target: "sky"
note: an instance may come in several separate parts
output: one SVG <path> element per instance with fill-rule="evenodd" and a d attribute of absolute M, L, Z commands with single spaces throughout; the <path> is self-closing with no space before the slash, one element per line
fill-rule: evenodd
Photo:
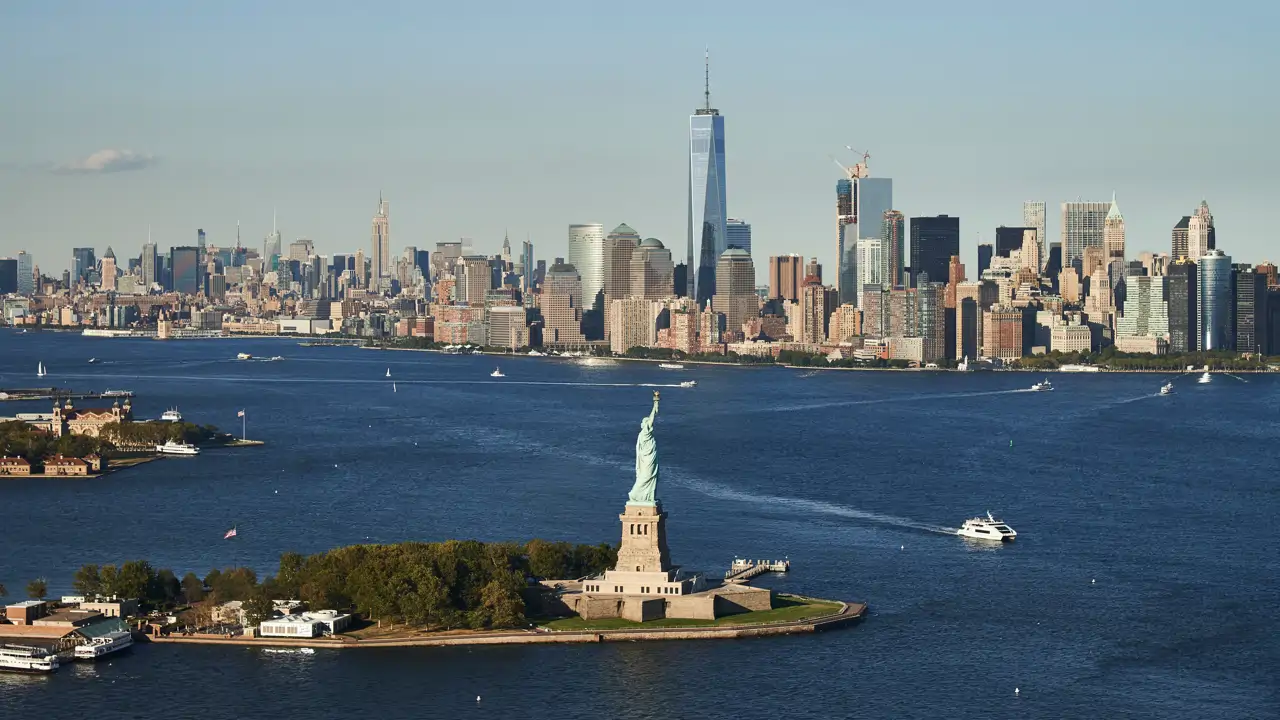
<path fill-rule="evenodd" d="M 1024 199 L 1049 203 L 1048 240 L 1059 240 L 1060 202 L 1116 198 L 1125 217 L 1129 252 L 1169 250 L 1171 227 L 1205 198 L 1214 213 L 1219 246 L 1240 262 L 1280 260 L 1271 200 L 1279 196 L 1279 54 L 1273 44 L 1280 3 L 1219 1 L 1025 3 L 996 1 L 808 2 L 404 2 L 90 2 L 7 0 L 0 10 L 0 256 L 28 250 L 45 273 L 60 274 L 78 245 L 135 257 L 149 233 L 160 248 L 194 243 L 196 228 L 205 228 L 211 244 L 233 245 L 238 221 L 243 243 L 260 249 L 276 215 L 285 243 L 306 236 L 324 254 L 370 250 L 370 223 L 380 192 L 390 203 L 392 250 L 470 237 L 477 252 L 498 253 L 504 234 L 533 241 L 538 259 L 565 255 L 570 223 L 626 224 L 682 253 L 686 245 L 688 115 L 702 104 L 704 50 L 710 47 L 712 104 L 726 117 L 727 213 L 752 223 L 757 276 L 764 279 L 769 254 L 818 256 L 827 282 L 835 281 L 837 159 L 854 162 L 845 145 L 870 152 L 871 174 L 894 179 L 894 205 L 908 216 L 947 214 L 961 217 L 962 255 L 973 277 L 979 238 L 992 243 L 997 225 L 1020 225 Z"/>

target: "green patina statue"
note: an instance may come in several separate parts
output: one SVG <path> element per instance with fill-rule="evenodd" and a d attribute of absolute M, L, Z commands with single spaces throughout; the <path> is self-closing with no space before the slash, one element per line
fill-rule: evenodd
<path fill-rule="evenodd" d="M 641 427 L 636 444 L 636 479 L 628 497 L 628 504 L 653 506 L 656 502 L 656 487 L 659 476 L 658 453 L 653 431 L 654 422 L 658 411 L 659 394 L 656 390 L 653 394 L 653 405 L 651 413 L 641 421 Z"/>

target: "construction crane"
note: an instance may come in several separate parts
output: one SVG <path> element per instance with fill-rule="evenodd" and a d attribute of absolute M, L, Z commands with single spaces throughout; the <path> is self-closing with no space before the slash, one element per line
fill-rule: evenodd
<path fill-rule="evenodd" d="M 871 156 L 868 152 L 861 152 L 854 149 L 850 146 L 846 145 L 846 149 L 856 155 L 861 157 L 861 161 L 856 163 L 852 167 L 848 167 L 831 156 L 829 156 L 834 163 L 842 169 L 848 179 L 853 179 L 864 178 L 869 176 L 868 162 Z"/>

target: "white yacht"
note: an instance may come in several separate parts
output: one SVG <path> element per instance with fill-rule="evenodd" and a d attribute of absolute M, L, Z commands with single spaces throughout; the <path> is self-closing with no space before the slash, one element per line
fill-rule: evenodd
<path fill-rule="evenodd" d="M 1198 384 L 1208 384 L 1212 382 L 1212 378 L 1210 372 L 1205 371 L 1200 377 L 1197 381 Z"/>
<path fill-rule="evenodd" d="M 1035 384 L 1029 389 L 1034 392 L 1053 391 L 1054 388 L 1049 380 L 1045 379 L 1044 381 Z"/>
<path fill-rule="evenodd" d="M 673 370 L 683 370 L 684 368 L 683 364 L 671 363 L 660 363 L 658 366 L 659 368 Z"/>
<path fill-rule="evenodd" d="M 238 360 L 250 360 L 254 357 L 248 353 L 240 353 L 236 356 Z"/>
<path fill-rule="evenodd" d="M 164 445 L 156 445 L 155 449 L 157 453 L 168 455 L 180 455 L 193 456 L 199 454 L 199 449 L 192 444 L 172 441 L 167 441 Z"/>
<path fill-rule="evenodd" d="M 1016 532 L 1002 521 L 994 518 L 988 510 L 986 518 L 973 518 L 965 521 L 962 526 L 955 532 L 959 536 L 973 539 L 997 541 L 1013 541 L 1016 537 Z"/>
<path fill-rule="evenodd" d="M 1159 394 L 1163 396 L 1173 394 L 1173 383 L 1169 382 L 1162 386 L 1159 391 Z"/>
<path fill-rule="evenodd" d="M 495 367 L 494 371 L 489 375 L 492 377 L 499 378 L 506 377 L 499 368 Z"/>
<path fill-rule="evenodd" d="M 103 656 L 123 650 L 132 646 L 134 641 L 130 632 L 127 628 L 108 632 L 103 635 L 92 638 L 86 643 L 75 647 L 74 656 L 76 660 L 95 660 Z"/>
<path fill-rule="evenodd" d="M 183 417 L 176 407 L 165 411 L 161 417 L 161 421 L 172 422 L 182 422 Z"/>
<path fill-rule="evenodd" d="M 684 381 L 679 384 L 681 388 L 692 388 L 697 386 L 696 381 L 690 380 L 688 381 Z"/>
<path fill-rule="evenodd" d="M 50 673 L 58 669 L 59 661 L 57 656 L 49 653 L 44 649 L 18 645 L 0 645 L 0 671 L 39 673 Z"/>
<path fill-rule="evenodd" d="M 283 356 L 273 356 L 268 360 L 272 362 L 280 361 L 284 359 Z"/>

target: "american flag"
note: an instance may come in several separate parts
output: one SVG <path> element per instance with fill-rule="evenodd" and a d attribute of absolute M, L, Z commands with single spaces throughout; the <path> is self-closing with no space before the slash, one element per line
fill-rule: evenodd
<path fill-rule="evenodd" d="M 224 540 L 229 539 L 237 535 L 237 531 L 236 527 L 234 527 L 227 531 L 224 535 Z"/>
<path fill-rule="evenodd" d="M 237 416 L 238 417 L 243 417 L 245 416 L 245 412 L 242 408 L 242 410 L 238 411 Z"/>

